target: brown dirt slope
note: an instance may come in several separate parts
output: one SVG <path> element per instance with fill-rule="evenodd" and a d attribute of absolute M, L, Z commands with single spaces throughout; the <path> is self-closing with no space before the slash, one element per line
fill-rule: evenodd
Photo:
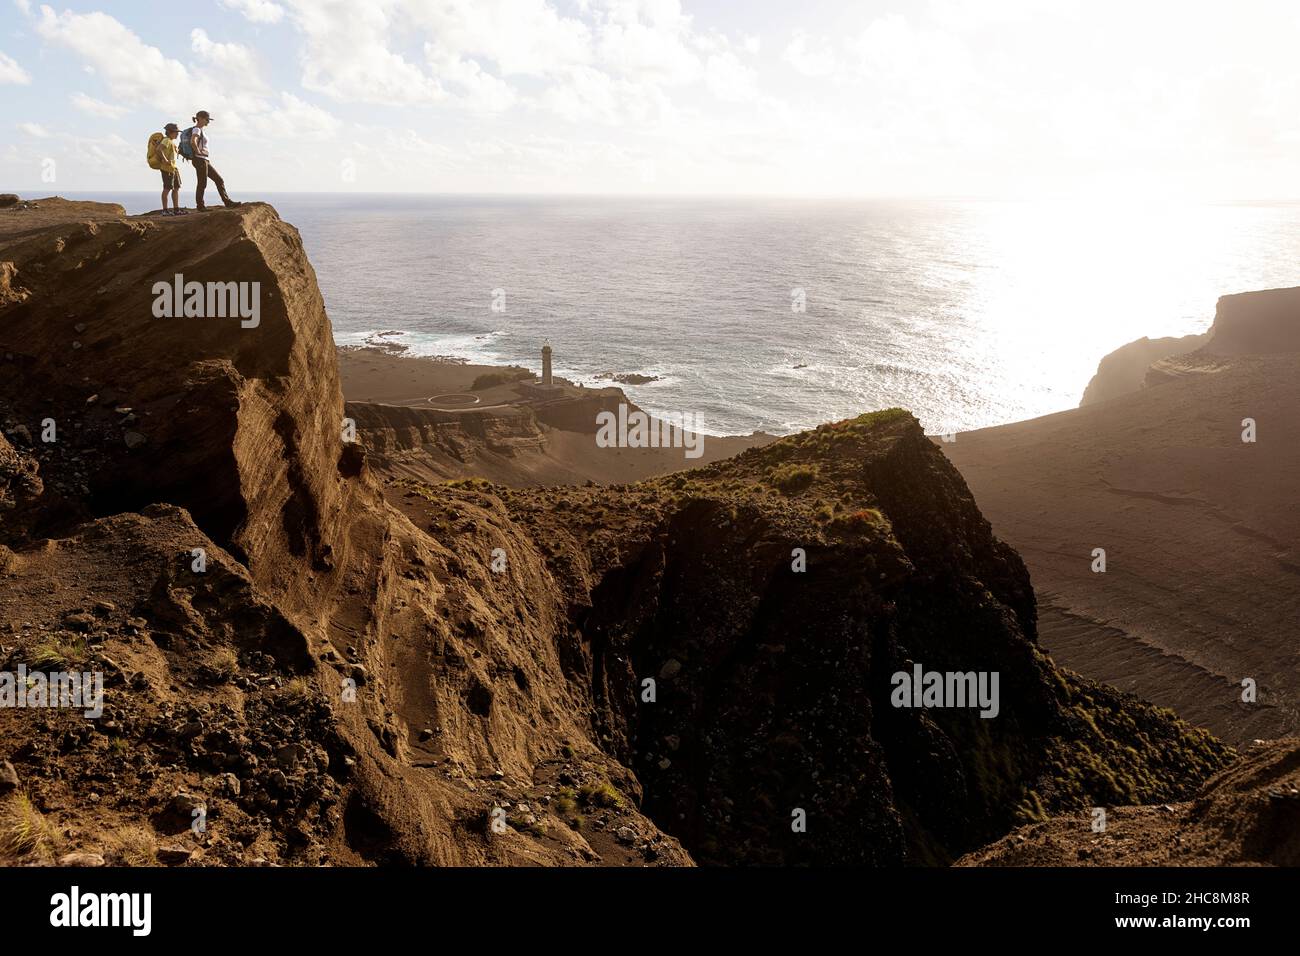
<path fill-rule="evenodd" d="M 565 408 L 560 425 L 547 423 L 548 410 L 537 411 L 527 406 L 497 408 L 490 411 L 447 412 L 424 408 L 348 401 L 346 414 L 356 422 L 358 440 L 364 445 L 372 465 L 388 474 L 433 481 L 477 477 L 516 487 L 593 482 L 623 483 L 702 466 L 772 441 L 771 435 L 700 437 L 701 456 L 689 460 L 680 448 L 600 448 L 596 443 L 595 409 Z M 632 411 L 638 408 L 612 389 Z"/>
<path fill-rule="evenodd" d="M 960 435 L 943 449 L 965 476 L 997 532 L 1025 557 L 1042 607 L 1042 641 L 1055 658 L 1075 670 L 1166 706 L 1234 743 L 1300 732 L 1300 654 L 1292 637 L 1300 606 L 1299 512 L 1292 501 L 1300 459 L 1300 289 L 1223 297 L 1208 345 L 1188 355 L 1156 364 L 1142 391 L 1060 414 Z M 1258 684 L 1257 702 L 1241 701 L 1245 677 Z M 1106 549 L 1106 573 L 1092 572 L 1094 548 Z M 1256 421 L 1256 442 L 1242 442 L 1244 419 Z M 1246 347 L 1268 347 L 1276 351 L 1242 354 Z"/>
<path fill-rule="evenodd" d="M 957 862 L 964 866 L 1200 866 L 1253 865 L 1300 866 L 1300 740 L 1290 739 L 1254 745 L 1228 769 L 1213 777 L 1193 800 L 1156 806 L 1114 808 L 1107 811 L 1104 831 L 1094 832 L 1092 811 L 1068 814 L 1025 827 Z"/>

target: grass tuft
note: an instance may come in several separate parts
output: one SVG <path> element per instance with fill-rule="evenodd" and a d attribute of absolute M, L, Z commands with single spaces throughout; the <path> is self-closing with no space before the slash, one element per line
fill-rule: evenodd
<path fill-rule="evenodd" d="M 14 794 L 0 805 L 0 857 L 50 856 L 59 843 L 58 834 L 25 794 Z"/>

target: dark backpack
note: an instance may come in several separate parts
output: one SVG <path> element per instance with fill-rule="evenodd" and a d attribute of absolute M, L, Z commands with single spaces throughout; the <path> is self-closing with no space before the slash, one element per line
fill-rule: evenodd
<path fill-rule="evenodd" d="M 192 137 L 195 127 L 192 126 L 183 131 L 179 137 L 178 150 L 181 156 L 187 160 L 193 161 L 195 157 L 193 151 L 193 142 Z"/>

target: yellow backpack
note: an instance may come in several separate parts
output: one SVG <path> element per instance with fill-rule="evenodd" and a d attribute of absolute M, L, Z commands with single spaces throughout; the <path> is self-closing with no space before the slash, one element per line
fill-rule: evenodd
<path fill-rule="evenodd" d="M 166 135 L 161 132 L 155 132 L 150 137 L 148 143 L 147 160 L 149 167 L 156 170 L 160 170 L 161 166 L 156 151 L 158 144 Z"/>

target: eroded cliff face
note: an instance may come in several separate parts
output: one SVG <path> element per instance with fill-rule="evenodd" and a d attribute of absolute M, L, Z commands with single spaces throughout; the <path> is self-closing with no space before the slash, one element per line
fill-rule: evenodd
<path fill-rule="evenodd" d="M 1203 346 L 1209 340 L 1209 333 L 1179 337 L 1141 338 L 1127 344 L 1104 356 L 1100 362 L 1097 371 L 1089 382 L 1080 402 L 1080 408 L 1137 391 L 1143 387 L 1147 371 L 1154 363 L 1191 352 Z"/>
<path fill-rule="evenodd" d="M 545 493 L 482 489 L 535 541 L 545 542 L 570 603 L 570 666 L 591 689 L 598 742 L 638 774 L 648 813 L 706 863 L 944 863 L 1028 818 L 1086 805 L 1171 799 L 1221 764 L 1225 749 L 1150 706 L 1056 669 L 1034 644 L 1034 595 L 1020 557 L 992 536 L 962 480 L 910 414 L 895 410 L 823 427 L 699 470 L 614 490 L 576 488 Z M 892 675 L 919 665 L 928 671 L 999 674 L 999 714 L 985 719 L 973 708 L 898 708 L 892 698 Z M 796 810 L 817 822 L 801 834 L 789 826 Z M 646 677 L 657 681 L 655 702 L 641 699 Z"/>
<path fill-rule="evenodd" d="M 1284 288 L 1222 296 L 1218 301 L 1215 318 L 1205 350 L 1220 355 L 1260 355 L 1300 352 L 1300 325 L 1294 319 L 1300 308 L 1300 288 Z"/>
<path fill-rule="evenodd" d="M 1300 867 L 1300 740 L 1253 741 L 1239 760 L 1209 780 L 1194 799 L 1155 806 L 1125 807 L 1108 810 L 1104 832 L 1094 831 L 1090 812 L 1071 813 L 1023 827 L 957 862 L 964 866 L 1073 866 L 1088 865 L 1118 867 L 1259 865 Z"/>
<path fill-rule="evenodd" d="M 1 756 L 17 766 L 27 810 L 44 820 L 38 845 L 0 851 L 26 861 L 77 848 L 121 860 L 152 841 L 169 843 L 168 860 L 451 864 L 943 862 L 1051 809 L 1177 798 L 1225 761 L 1225 748 L 1152 707 L 1056 670 L 1036 647 L 1034 593 L 1018 555 L 994 538 L 960 477 L 907 413 L 881 413 L 784 440 L 707 468 L 629 486 L 513 490 L 476 481 L 429 484 L 377 473 L 358 446 L 346 444 L 330 327 L 298 235 L 264 204 L 172 221 L 77 215 L 31 229 L 0 221 L 0 258 L 9 292 L 0 307 L 0 546 L 0 662 L 106 671 L 106 721 L 67 711 L 0 710 Z M 918 664 L 927 670 L 999 673 L 999 710 L 895 708 L 890 676 Z M 260 321 L 154 315 L 155 281 L 259 283 Z M 391 441 L 440 441 L 419 422 Z M 194 806 L 205 807 L 206 830 L 191 829 Z"/>
<path fill-rule="evenodd" d="M 46 480 L 66 499 L 67 511 L 49 515 L 53 527 L 89 514 L 135 509 L 153 501 L 174 501 L 245 560 L 262 583 L 275 583 L 284 556 L 303 557 L 315 565 L 329 560 L 323 544 L 338 516 L 341 400 L 329 326 L 315 279 L 298 236 L 266 206 L 252 206 L 245 214 L 199 217 L 183 231 L 143 219 L 66 220 L 6 244 L 2 254 L 22 298 L 4 310 L 4 393 L 8 415 L 32 434 Z M 185 282 L 257 284 L 257 326 L 245 328 L 239 318 L 155 317 L 155 282 L 171 286 L 180 274 Z"/>
<path fill-rule="evenodd" d="M 489 412 L 452 413 L 425 408 L 350 402 L 346 406 L 346 414 L 356 425 L 358 442 L 391 474 L 440 480 L 465 477 L 469 474 L 498 477 L 526 473 L 528 464 L 511 467 L 519 458 L 537 459 L 547 450 L 547 438 L 530 407 L 507 407 Z"/>
<path fill-rule="evenodd" d="M 1300 311 L 1300 287 L 1252 292 L 1223 296 L 1218 300 L 1215 319 L 1204 343 L 1195 350 L 1170 356 L 1150 365 L 1144 376 L 1144 386 L 1151 387 L 1175 381 L 1260 365 L 1259 359 L 1269 356 L 1293 356 L 1300 351 L 1300 325 L 1294 318 Z"/>

